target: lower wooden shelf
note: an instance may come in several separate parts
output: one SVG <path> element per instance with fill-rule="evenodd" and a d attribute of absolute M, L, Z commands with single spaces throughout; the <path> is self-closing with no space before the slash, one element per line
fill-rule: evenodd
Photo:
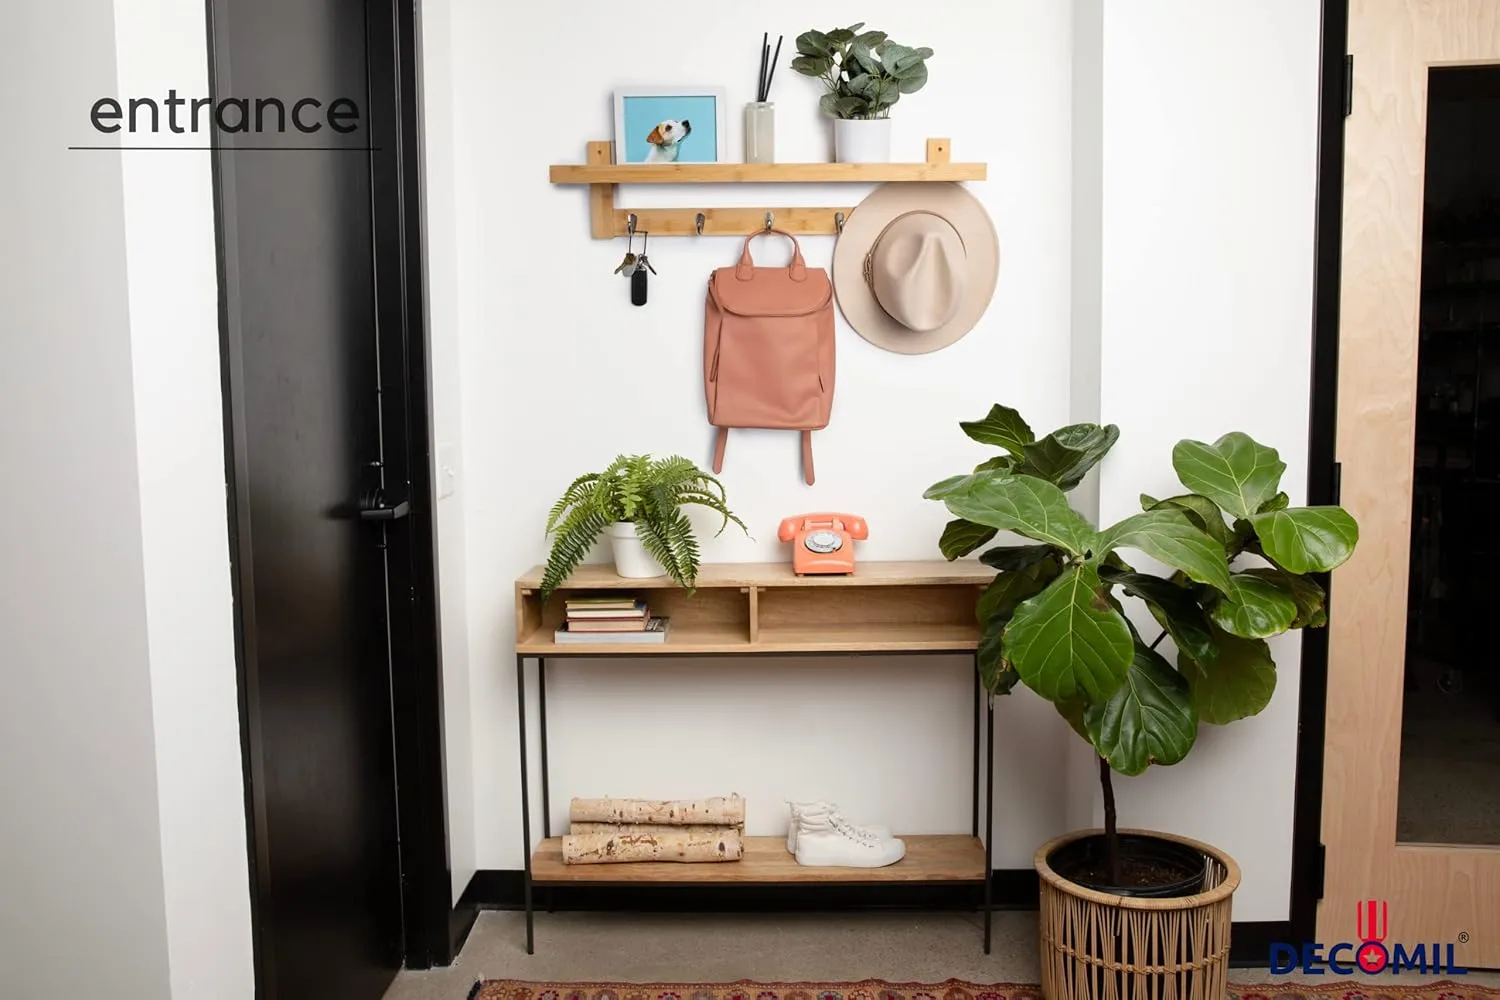
<path fill-rule="evenodd" d="M 786 849 L 785 837 L 745 837 L 745 854 L 742 861 L 693 864 L 649 862 L 593 865 L 565 865 L 562 859 L 561 837 L 545 839 L 532 857 L 532 884 L 586 884 L 655 883 L 661 884 L 880 883 L 930 883 L 983 882 L 986 859 L 981 839 L 967 835 L 916 835 L 902 838 L 907 846 L 906 856 L 894 865 L 876 869 L 803 867 Z"/>

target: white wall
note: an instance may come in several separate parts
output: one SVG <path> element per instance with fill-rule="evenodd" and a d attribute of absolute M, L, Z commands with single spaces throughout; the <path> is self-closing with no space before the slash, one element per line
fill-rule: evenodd
<path fill-rule="evenodd" d="M 777 0 L 749 9 L 673 0 L 653 4 L 649 17 L 626 5 L 544 5 L 517 21 L 501 4 L 456 0 L 451 9 L 457 336 L 434 330 L 434 342 L 462 352 L 463 479 L 477 862 L 482 869 L 522 866 L 512 641 L 513 579 L 544 558 L 543 513 L 571 479 L 626 450 L 685 455 L 707 465 L 710 442 L 701 391 L 702 302 L 705 276 L 738 253 L 733 240 L 653 240 L 651 304 L 630 307 L 626 282 L 611 274 L 624 243 L 589 239 L 585 189 L 549 185 L 547 163 L 581 161 L 586 141 L 612 135 L 611 88 L 634 84 L 700 80 L 728 87 L 730 156 L 740 156 L 739 110 L 751 97 L 761 31 L 796 33 L 857 16 L 843 8 Z M 948 17 L 898 0 L 872 0 L 856 15 L 908 42 L 933 46 L 932 83 L 895 108 L 896 155 L 921 160 L 927 136 L 953 136 L 955 157 L 989 162 L 991 182 L 974 186 L 1001 233 L 1001 277 L 993 305 L 977 329 L 950 349 L 917 358 L 878 351 L 839 323 L 839 381 L 831 427 L 815 435 L 817 486 L 801 484 L 795 434 L 732 433 L 723 480 L 755 540 L 727 535 L 705 545 L 707 561 L 785 559 L 774 532 L 780 517 L 807 509 L 851 509 L 869 517 L 872 531 L 861 560 L 932 558 L 946 513 L 921 497 L 924 487 L 987 454 L 955 427 L 1004 399 L 1047 426 L 1068 417 L 1070 38 L 1068 7 L 1048 0 L 1009 0 Z M 747 795 L 752 833 L 783 830 L 785 798 L 817 795 L 837 799 L 853 814 L 916 832 L 969 828 L 970 686 L 966 659 L 559 663 L 550 679 L 554 819 L 562 820 L 568 796 L 606 793 L 670 796 L 736 791 Z M 1020 867 L 1063 819 L 1048 766 L 997 768 L 996 865 Z M 827 159 L 827 134 L 814 109 L 818 85 L 783 68 L 777 77 L 777 154 L 782 160 Z M 1025 695 L 998 706 L 997 757 L 1047 761 L 1060 755 L 1065 731 L 1050 708 Z M 630 204 L 755 203 L 767 190 L 624 190 Z M 776 201 L 855 203 L 863 191 L 776 186 Z M 519 81 L 545 81 L 546 100 L 506 102 L 502 128 L 495 103 Z M 663 61 L 649 56 L 663 23 L 678 37 L 712 42 L 674 46 Z M 722 752 L 684 753 L 684 738 L 709 729 Z M 832 238 L 806 238 L 802 245 L 811 263 L 828 264 Z M 565 64 L 542 40 L 567 39 Z M 508 38 L 504 63 L 495 62 L 495 46 Z"/>
<path fill-rule="evenodd" d="M 4 60 L 4 92 L 20 96 L 14 142 L 5 146 L 1 229 L 8 234 L 0 284 L 6 358 L 0 365 L 0 461 L 18 474 L 3 503 L 8 530 L 0 543 L 0 628 L 5 636 L 7 697 L 0 705 L 0 791 L 6 862 L 0 930 L 0 994 L 24 999 L 88 993 L 105 970 L 121 996 L 228 999 L 253 996 L 245 830 L 227 549 L 212 210 L 208 154 L 69 151 L 66 146 L 108 142 L 88 126 L 88 110 L 99 97 L 207 93 L 204 6 L 179 0 L 122 3 L 116 12 L 108 0 L 27 5 Z"/>
<path fill-rule="evenodd" d="M 147 629 L 127 301 L 122 180 L 118 155 L 68 151 L 94 99 L 115 89 L 115 50 L 110 0 L 71 0 L 67 3 L 20 5 L 22 24 L 0 43 L 0 89 L 14 100 L 9 138 L 0 150 L 0 248 L 0 465 L 10 471 L 0 504 L 0 610 L 5 692 L 0 705 L 0 995 L 21 1000 L 88 995 L 105 979 L 119 996 L 158 997 L 168 993 L 168 961 Z"/>
<path fill-rule="evenodd" d="M 919 499 L 922 488 L 980 455 L 953 426 L 1001 400 L 1019 407 L 1040 430 L 1093 417 L 1121 425 L 1123 439 L 1080 504 L 1111 520 L 1134 509 L 1137 493 L 1171 486 L 1171 443 L 1241 428 L 1281 447 L 1294 502 L 1305 482 L 1319 25 L 1317 0 L 1005 2 L 959 8 L 875 1 L 857 15 L 935 53 L 930 87 L 896 107 L 896 157 L 920 160 L 925 136 L 952 136 L 956 158 L 988 160 L 991 179 L 973 186 L 1001 233 L 1001 285 L 979 329 L 951 349 L 915 359 L 878 352 L 839 323 L 840 379 L 831 428 L 815 435 L 819 483 L 799 484 L 794 435 L 732 433 L 724 477 L 733 505 L 752 525 L 755 541 L 726 536 L 705 546 L 708 561 L 784 559 L 771 531 L 780 516 L 809 508 L 855 509 L 873 522 L 861 559 L 933 558 L 944 511 Z M 452 272 L 434 279 L 434 365 L 461 369 L 461 415 L 439 414 L 438 438 L 463 441 L 463 506 L 442 513 L 444 537 L 463 531 L 470 704 L 449 703 L 449 721 L 473 732 L 475 862 L 481 869 L 521 867 L 512 643 L 513 578 L 544 558 L 543 510 L 571 478 L 622 451 L 676 452 L 708 462 L 699 367 L 703 278 L 736 252 L 728 239 L 654 241 L 650 305 L 633 309 L 615 267 L 624 242 L 589 240 L 584 189 L 547 184 L 547 163 L 581 161 L 585 141 L 611 136 L 610 89 L 630 84 L 701 81 L 729 88 L 729 158 L 741 155 L 738 109 L 748 96 L 760 31 L 796 33 L 854 16 L 832 7 L 775 0 L 753 12 L 667 0 L 644 23 L 635 7 L 537 7 L 519 24 L 492 3 L 446 0 L 451 73 L 426 105 L 452 129 L 452 150 L 429 147 L 430 181 L 451 175 L 452 200 L 431 211 L 455 242 L 430 252 Z M 571 794 L 698 795 L 735 789 L 749 796 L 751 832 L 779 830 L 784 797 L 827 795 L 856 815 L 913 831 L 964 829 L 967 819 L 966 665 L 964 661 L 808 660 L 557 663 L 549 687 L 554 821 Z M 1254 921 L 1288 915 L 1298 646 L 1280 642 L 1281 690 L 1262 717 L 1225 730 L 1205 730 L 1190 761 L 1119 784 L 1124 821 L 1197 835 L 1224 846 L 1246 869 L 1235 916 Z M 1091 757 L 1043 704 L 1024 691 L 999 703 L 996 866 L 1026 867 L 1043 839 L 1100 818 Z M 821 160 L 830 152 L 813 106 L 817 86 L 783 69 L 777 85 L 777 158 Z M 767 188 L 624 188 L 621 201 L 635 205 L 756 204 Z M 546 80 L 547 100 L 508 103 L 503 128 L 494 123 L 495 96 L 516 80 Z M 776 187 L 774 200 L 810 204 L 863 197 L 863 190 Z M 674 37 L 713 39 L 652 59 L 655 25 L 672 23 Z M 568 39 L 565 71 L 542 44 L 510 44 L 503 68 L 492 57 L 499 40 Z M 708 729 L 722 744 L 718 753 L 682 753 L 683 735 Z M 806 238 L 810 261 L 827 263 L 831 239 Z M 444 602 L 460 585 L 444 573 Z"/>
<path fill-rule="evenodd" d="M 1314 0 L 1267 0 L 1254 4 L 1181 0 L 1139 0 L 1128 5 L 1105 3 L 1104 49 L 1102 419 L 1119 424 L 1122 438 L 1100 471 L 1101 517 L 1107 522 L 1138 510 L 1138 494 L 1169 495 L 1178 484 L 1171 468 L 1171 447 L 1184 436 L 1210 441 L 1238 429 L 1278 448 L 1288 468 L 1282 483 L 1295 505 L 1305 501 L 1312 308 L 1320 5 Z M 1121 822 L 1167 828 L 1214 843 L 1237 859 L 1246 879 L 1234 902 L 1236 920 L 1282 920 L 1288 915 L 1300 643 L 1296 635 L 1273 642 L 1279 678 L 1275 699 L 1261 715 L 1226 728 L 1203 727 L 1194 753 L 1183 763 L 1118 783 Z"/>
<path fill-rule="evenodd" d="M 444 742 L 449 857 L 452 901 L 456 902 L 476 870 L 474 752 L 472 734 L 466 539 L 462 458 L 463 424 L 461 364 L 462 346 L 459 339 L 457 279 L 458 262 L 453 105 L 452 17 L 450 0 L 430 0 L 418 5 L 419 73 L 424 158 L 423 177 L 426 254 L 430 389 L 434 454 L 438 457 L 436 522 Z"/>
<path fill-rule="evenodd" d="M 229 564 L 214 224 L 210 156 L 204 150 L 90 154 L 117 158 L 123 169 L 130 331 L 135 397 L 141 520 L 158 780 L 161 845 L 173 998 L 249 998 L 254 994 L 246 824 Z M 205 6 L 200 0 L 116 0 L 118 95 L 208 94 Z M 136 144 L 201 146 L 204 136 L 163 131 Z"/>

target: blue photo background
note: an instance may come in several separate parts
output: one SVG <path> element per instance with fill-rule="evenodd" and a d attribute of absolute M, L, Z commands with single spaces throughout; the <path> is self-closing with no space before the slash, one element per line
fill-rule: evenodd
<path fill-rule="evenodd" d="M 675 163 L 718 163 L 717 134 L 717 98 L 712 95 L 698 96 L 626 96 L 623 100 L 624 135 L 623 139 L 624 163 L 644 162 L 650 149 L 647 137 L 653 128 L 664 119 L 689 120 L 693 131 L 679 145 L 679 154 Z"/>

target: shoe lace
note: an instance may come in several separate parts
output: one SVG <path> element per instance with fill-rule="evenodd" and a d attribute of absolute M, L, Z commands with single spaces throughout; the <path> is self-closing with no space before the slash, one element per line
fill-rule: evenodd
<path fill-rule="evenodd" d="M 834 813 L 829 816 L 832 826 L 844 836 L 866 846 L 874 846 L 877 842 L 876 838 L 869 832 L 853 825 L 840 814 Z"/>

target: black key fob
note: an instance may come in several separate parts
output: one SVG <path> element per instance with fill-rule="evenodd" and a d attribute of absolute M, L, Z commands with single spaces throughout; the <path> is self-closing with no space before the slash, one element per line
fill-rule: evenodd
<path fill-rule="evenodd" d="M 648 271 L 643 267 L 638 267 L 631 276 L 631 303 L 636 306 L 643 306 L 647 303 Z"/>

